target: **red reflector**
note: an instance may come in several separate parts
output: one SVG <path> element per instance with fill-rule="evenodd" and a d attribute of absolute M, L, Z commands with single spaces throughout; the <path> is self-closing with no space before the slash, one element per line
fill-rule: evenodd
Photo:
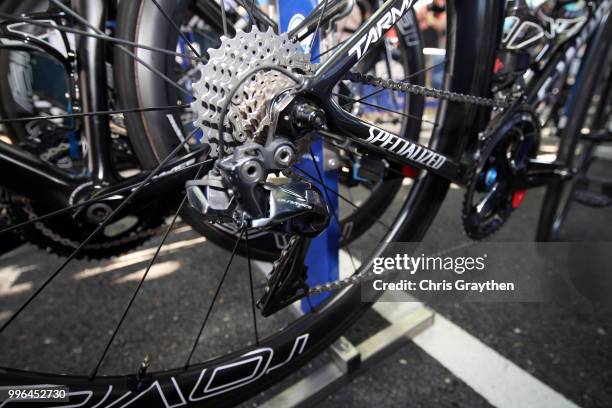
<path fill-rule="evenodd" d="M 496 58 L 494 66 L 494 73 L 496 74 L 501 71 L 504 67 L 504 64 L 501 59 L 497 58 Z"/>
<path fill-rule="evenodd" d="M 412 178 L 414 179 L 418 177 L 419 173 L 419 169 L 417 168 L 412 167 L 404 165 L 403 167 L 402 165 L 402 173 L 404 177 L 408 178 Z"/>
<path fill-rule="evenodd" d="M 512 205 L 513 209 L 517 209 L 524 201 L 526 196 L 526 190 L 518 190 L 513 194 L 512 201 Z"/>
<path fill-rule="evenodd" d="M 398 37 L 396 29 L 393 26 L 385 35 L 387 38 L 392 39 L 397 39 Z"/>

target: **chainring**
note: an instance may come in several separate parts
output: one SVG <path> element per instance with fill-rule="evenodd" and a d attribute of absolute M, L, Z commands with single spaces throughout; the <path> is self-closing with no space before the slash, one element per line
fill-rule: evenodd
<path fill-rule="evenodd" d="M 78 259 L 105 259 L 125 253 L 141 245 L 162 230 L 164 222 L 163 212 L 154 206 L 135 215 L 128 215 L 111 222 L 74 256 Z M 97 225 L 78 222 L 68 215 L 49 218 L 43 221 L 38 221 L 20 228 L 20 233 L 23 239 L 49 252 L 62 256 L 70 256 L 79 246 L 95 229 Z M 40 215 L 50 212 L 40 204 L 21 197 L 14 197 L 10 207 L 13 224 L 36 219 Z"/>
<path fill-rule="evenodd" d="M 513 202 L 514 195 L 519 191 L 518 183 L 526 173 L 529 160 L 536 157 L 539 141 L 539 126 L 536 116 L 526 107 L 513 112 L 509 118 L 502 114 L 492 122 L 485 134 L 481 147 L 476 154 L 476 162 L 469 175 L 462 210 L 462 219 L 465 232 L 471 239 L 480 240 L 492 235 L 502 227 L 516 209 L 517 205 Z"/>

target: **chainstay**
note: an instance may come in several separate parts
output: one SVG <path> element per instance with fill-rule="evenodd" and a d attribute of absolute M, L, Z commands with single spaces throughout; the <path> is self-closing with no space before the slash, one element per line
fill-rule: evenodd
<path fill-rule="evenodd" d="M 480 97 L 432 88 L 417 85 L 406 82 L 380 78 L 367 74 L 363 74 L 355 72 L 350 72 L 344 78 L 349 81 L 407 93 L 426 97 L 430 97 L 442 100 L 447 100 L 453 102 L 495 108 L 506 108 L 512 105 L 513 101 Z"/>
<path fill-rule="evenodd" d="M 370 85 L 385 89 L 389 89 L 421 96 L 435 98 L 441 100 L 447 100 L 453 102 L 473 105 L 494 108 L 506 108 L 511 106 L 515 102 L 512 100 L 504 100 L 480 97 L 426 87 L 405 82 L 379 78 L 374 76 L 354 72 L 350 72 L 345 77 L 345 79 L 355 83 Z M 310 287 L 307 294 L 309 296 L 316 295 L 332 291 L 339 290 L 352 285 L 365 282 L 372 279 L 380 277 L 380 274 L 376 274 L 371 271 L 360 273 L 349 277 Z"/>

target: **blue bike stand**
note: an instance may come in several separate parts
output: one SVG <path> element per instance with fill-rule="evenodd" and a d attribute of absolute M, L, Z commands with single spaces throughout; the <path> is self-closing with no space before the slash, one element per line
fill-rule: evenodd
<path fill-rule="evenodd" d="M 305 263 L 308 268 L 308 282 L 310 286 L 338 279 L 339 275 L 339 227 L 337 222 L 338 216 L 338 198 L 333 192 L 338 192 L 338 170 L 325 171 L 323 143 L 319 137 L 311 146 L 316 159 L 316 164 L 308 153 L 297 166 L 315 180 L 319 182 L 319 173 L 328 189 L 328 191 L 321 185 L 317 185 L 324 195 L 330 211 L 336 214 L 330 214 L 330 225 L 321 235 L 312 239 Z M 294 27 L 317 6 L 316 0 L 278 0 L 278 6 L 281 31 L 285 32 Z M 310 305 L 315 306 L 324 300 L 330 294 L 321 294 L 310 298 L 310 302 L 306 299 L 302 300 L 302 312 L 310 311 Z M 317 37 L 310 52 L 313 57 L 319 53 L 319 41 Z M 306 50 L 310 44 L 310 37 L 301 43 Z"/>

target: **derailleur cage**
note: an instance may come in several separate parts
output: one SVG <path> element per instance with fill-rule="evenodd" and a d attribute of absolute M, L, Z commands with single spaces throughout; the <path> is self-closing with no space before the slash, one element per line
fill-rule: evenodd
<path fill-rule="evenodd" d="M 307 273 L 307 268 L 304 264 L 303 261 L 309 246 L 309 239 L 297 236 L 293 236 L 279 258 L 273 265 L 268 281 L 264 295 L 257 301 L 257 306 L 263 316 L 266 317 L 286 307 L 307 295 L 310 286 L 306 283 Z"/>

